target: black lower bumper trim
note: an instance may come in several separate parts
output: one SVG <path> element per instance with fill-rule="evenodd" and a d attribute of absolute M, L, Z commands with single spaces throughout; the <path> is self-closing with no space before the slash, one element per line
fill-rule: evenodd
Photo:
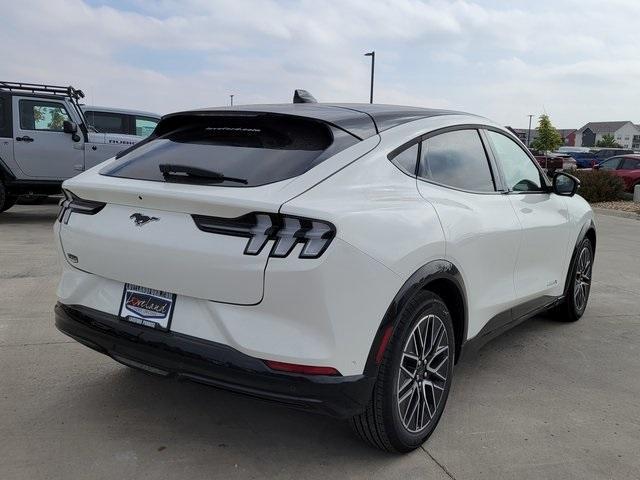
<path fill-rule="evenodd" d="M 344 376 L 316 376 L 281 373 L 269 369 L 261 360 L 251 357 L 225 345 L 173 332 L 165 332 L 149 329 L 122 321 L 116 316 L 80 306 L 69 306 L 58 303 L 55 308 L 55 322 L 58 329 L 83 344 L 110 357 L 123 364 L 167 377 L 183 378 L 239 393 L 341 418 L 347 418 L 363 411 L 370 398 L 375 380 L 364 375 Z"/>

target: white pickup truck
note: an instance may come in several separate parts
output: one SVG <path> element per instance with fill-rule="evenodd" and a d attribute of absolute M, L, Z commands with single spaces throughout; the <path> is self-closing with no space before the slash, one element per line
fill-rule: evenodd
<path fill-rule="evenodd" d="M 111 120 L 121 120 L 128 129 L 125 133 L 102 132 L 87 122 L 79 102 L 84 96 L 83 92 L 72 87 L 8 82 L 0 82 L 0 213 L 14 205 L 20 195 L 51 195 L 59 193 L 62 182 L 134 145 L 151 132 L 159 116 L 145 113 L 138 122 L 129 118 L 121 111 L 111 110 Z M 103 109 L 93 108 L 94 115 Z"/>

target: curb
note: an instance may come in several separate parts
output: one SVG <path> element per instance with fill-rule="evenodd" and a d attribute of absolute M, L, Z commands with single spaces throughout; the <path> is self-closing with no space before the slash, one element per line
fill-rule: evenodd
<path fill-rule="evenodd" d="M 617 217 L 634 219 L 640 221 L 640 214 L 629 212 L 612 209 L 592 207 L 593 213 L 604 215 Z"/>

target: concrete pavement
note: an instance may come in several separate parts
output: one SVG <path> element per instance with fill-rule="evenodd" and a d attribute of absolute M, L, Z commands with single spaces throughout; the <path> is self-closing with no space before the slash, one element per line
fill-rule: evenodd
<path fill-rule="evenodd" d="M 54 328 L 52 314 L 58 270 L 51 228 L 57 206 L 17 206 L 0 217 L 0 479 L 115 479 L 308 478 L 489 479 L 640 478 L 640 221 L 598 215 L 599 236 L 591 301 L 583 320 L 574 324 L 560 324 L 544 318 L 535 318 L 488 344 L 476 359 L 458 366 L 450 399 L 439 427 L 424 448 L 406 456 L 388 455 L 360 443 L 343 422 L 295 411 L 194 384 L 164 380 L 128 369 L 64 336 Z"/>

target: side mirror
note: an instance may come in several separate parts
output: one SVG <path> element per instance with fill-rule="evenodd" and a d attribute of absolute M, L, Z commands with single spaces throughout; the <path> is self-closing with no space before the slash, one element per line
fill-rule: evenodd
<path fill-rule="evenodd" d="M 562 172 L 558 172 L 553 176 L 552 187 L 555 194 L 562 196 L 573 196 L 577 191 L 580 185 L 579 179 L 569 174 Z"/>
<path fill-rule="evenodd" d="M 592 167 L 593 170 L 599 170 L 600 168 L 600 164 L 596 163 L 594 163 Z"/>
<path fill-rule="evenodd" d="M 76 123 L 66 120 L 63 123 L 63 129 L 64 133 L 73 134 L 77 133 L 78 127 Z"/>

